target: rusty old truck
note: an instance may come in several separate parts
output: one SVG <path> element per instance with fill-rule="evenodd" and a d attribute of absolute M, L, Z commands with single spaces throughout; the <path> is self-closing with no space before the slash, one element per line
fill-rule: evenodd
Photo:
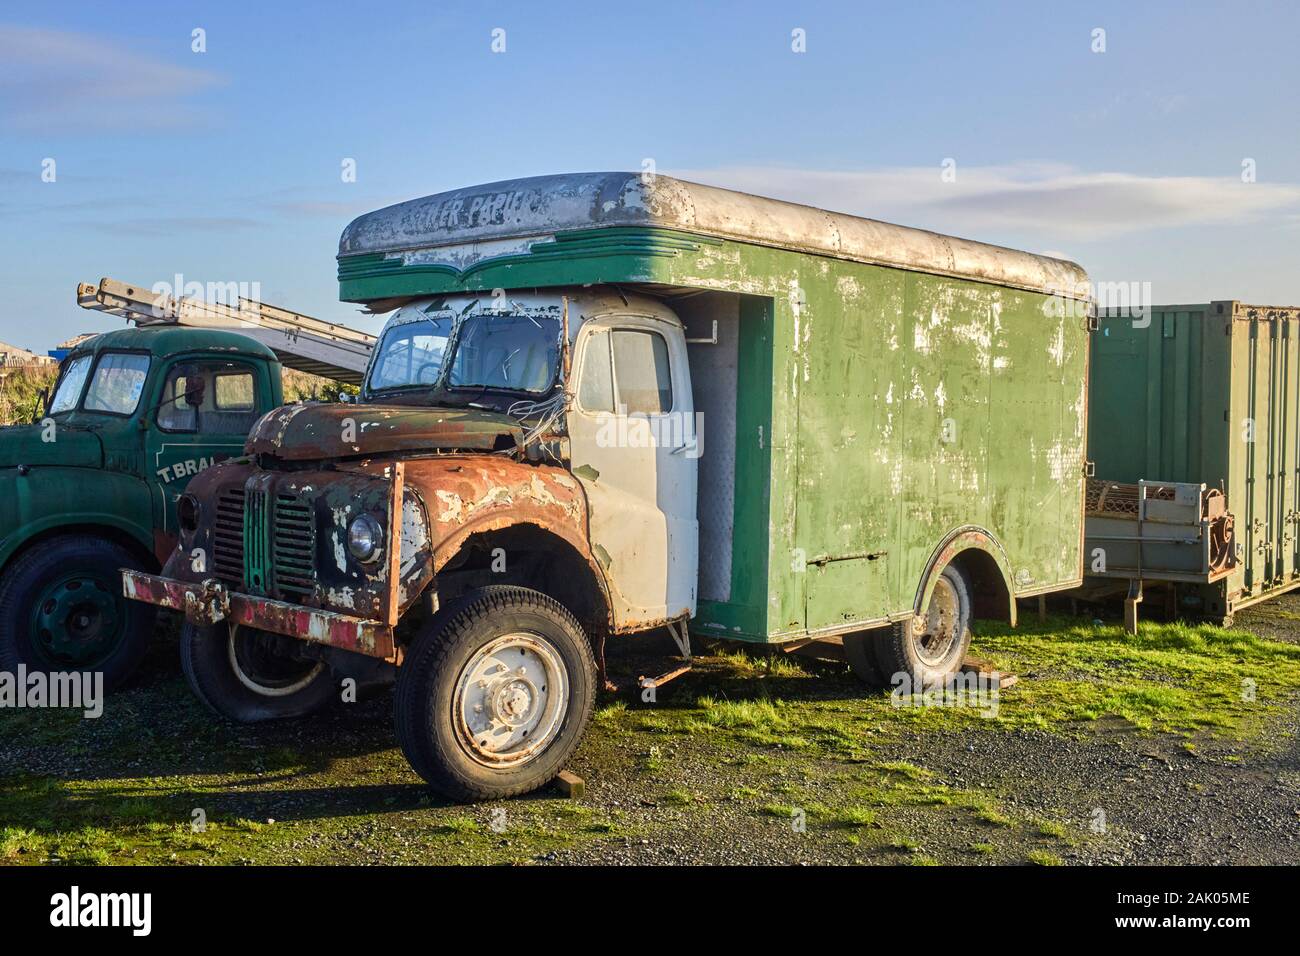
<path fill-rule="evenodd" d="M 183 665 L 194 692 L 217 713 L 239 721 L 309 713 L 339 694 L 338 678 L 364 660 L 396 671 L 396 733 L 413 768 L 435 789 L 458 800 L 504 797 L 543 786 L 569 761 L 591 718 L 608 637 L 668 628 L 685 648 L 691 634 L 768 644 L 838 638 L 853 669 L 870 682 L 902 674 L 932 685 L 960 666 L 977 616 L 1016 620 L 1016 600 L 1081 583 L 1089 300 L 1086 274 L 1069 262 L 658 176 L 594 172 L 474 186 L 407 202 L 358 217 L 342 234 L 338 258 L 341 299 L 391 316 L 373 352 L 358 403 L 279 408 L 256 423 L 242 455 L 195 476 L 181 509 L 180 543 L 160 575 L 124 572 L 127 596 L 184 612 Z"/>

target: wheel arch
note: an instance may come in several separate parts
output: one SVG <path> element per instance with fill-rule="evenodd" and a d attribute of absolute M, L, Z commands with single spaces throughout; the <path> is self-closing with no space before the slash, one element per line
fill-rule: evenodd
<path fill-rule="evenodd" d="M 583 540 L 575 536 L 570 528 L 536 518 L 501 523 L 499 518 L 468 523 L 434 547 L 434 587 L 444 570 L 458 571 L 457 562 L 476 552 L 490 555 L 495 548 L 504 549 L 505 571 L 492 573 L 492 583 L 521 585 L 548 595 L 563 605 L 589 629 L 593 638 L 602 638 L 612 624 L 612 598 L 602 570 Z M 530 559 L 545 556 L 546 564 L 541 575 Z M 517 558 L 523 555 L 524 561 L 511 561 L 512 554 Z"/>
<path fill-rule="evenodd" d="M 1009 561 L 1001 544 L 992 533 L 978 526 L 964 526 L 951 532 L 934 551 L 927 563 L 915 595 L 913 613 L 920 614 L 927 605 L 939 576 L 948 565 L 956 565 L 966 573 L 972 585 L 973 616 L 977 618 L 1005 620 L 1013 626 L 1017 624 L 1017 613 Z"/>
<path fill-rule="evenodd" d="M 29 532 L 20 540 L 5 543 L 6 547 L 0 553 L 0 574 L 8 569 L 14 562 L 33 548 L 54 538 L 66 535 L 84 534 L 103 538 L 121 546 L 132 553 L 141 563 L 142 568 L 155 573 L 161 568 L 149 540 L 141 537 L 139 529 L 126 522 L 99 519 L 65 520 L 49 521 L 28 528 Z"/>

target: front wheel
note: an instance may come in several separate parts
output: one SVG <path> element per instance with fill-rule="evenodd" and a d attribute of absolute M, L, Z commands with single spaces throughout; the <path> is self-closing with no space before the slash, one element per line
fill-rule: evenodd
<path fill-rule="evenodd" d="M 521 587 L 493 586 L 470 592 L 443 613 L 417 637 L 398 675 L 395 709 L 398 741 L 414 770 L 437 792 L 453 799 L 471 801 L 503 798 L 533 791 L 551 781 L 571 757 L 589 724 L 594 704 L 596 673 L 591 647 L 580 625 L 564 607 L 541 593 Z"/>
<path fill-rule="evenodd" d="M 102 672 L 106 691 L 119 687 L 131 676 L 152 643 L 156 609 L 149 605 L 124 598 L 120 568 L 143 569 L 133 554 L 115 542 L 88 535 L 62 535 L 34 545 L 11 564 L 0 578 L 0 671 L 14 672 L 20 662 L 33 672 Z"/>
<path fill-rule="evenodd" d="M 250 628 L 232 626 L 225 622 L 201 627 L 186 622 L 181 635 L 181 657 L 182 669 L 193 692 L 205 705 L 222 717 L 241 723 L 250 723 L 309 715 L 326 706 L 335 695 L 335 686 L 331 673 L 322 661 L 294 655 L 286 650 L 286 643 L 293 640 Z"/>

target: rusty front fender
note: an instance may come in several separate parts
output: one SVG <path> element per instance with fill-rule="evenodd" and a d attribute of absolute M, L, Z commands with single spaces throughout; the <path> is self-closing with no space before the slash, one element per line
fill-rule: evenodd
<path fill-rule="evenodd" d="M 567 543 L 587 563 L 602 592 L 599 596 L 608 616 L 610 606 L 609 587 L 603 571 L 592 554 L 588 529 L 588 503 L 580 483 L 562 467 L 524 463 L 503 457 L 474 455 L 407 461 L 404 482 L 422 498 L 429 520 L 434 575 L 460 552 L 471 536 L 518 526 L 534 526 Z"/>

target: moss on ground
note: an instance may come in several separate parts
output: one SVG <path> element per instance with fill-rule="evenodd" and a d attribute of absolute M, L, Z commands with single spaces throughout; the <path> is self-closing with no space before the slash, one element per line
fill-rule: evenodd
<path fill-rule="evenodd" d="M 527 863 L 581 850 L 609 851 L 685 828 L 732 827 L 761 842 L 813 838 L 834 858 L 891 863 L 991 862 L 1052 864 L 1097 838 L 1072 821 L 1031 814 L 1008 805 L 996 791 L 943 780 L 916 760 L 883 759 L 881 745 L 928 730 L 1000 734 L 1032 728 L 1076 737 L 1118 718 L 1133 732 L 1182 734 L 1192 749 L 1202 740 L 1250 741 L 1273 723 L 1300 684 L 1300 647 L 1214 627 L 1145 623 L 1136 638 L 1111 625 L 1029 620 L 1018 630 L 984 625 L 974 642 L 973 655 L 1022 680 L 999 696 L 995 717 L 975 706 L 903 707 L 887 692 L 865 693 L 842 665 L 730 651 L 701 655 L 691 673 L 660 689 L 655 705 L 633 697 L 603 702 L 576 763 L 589 782 L 588 802 L 572 802 L 549 790 L 515 801 L 467 807 L 447 804 L 428 794 L 394 746 L 388 701 L 342 707 L 315 720 L 241 728 L 215 721 L 191 698 L 164 647 L 138 686 L 112 698 L 98 721 L 63 712 L 7 712 L 0 716 L 0 765 L 25 770 L 0 774 L 0 862 L 118 863 Z"/>

